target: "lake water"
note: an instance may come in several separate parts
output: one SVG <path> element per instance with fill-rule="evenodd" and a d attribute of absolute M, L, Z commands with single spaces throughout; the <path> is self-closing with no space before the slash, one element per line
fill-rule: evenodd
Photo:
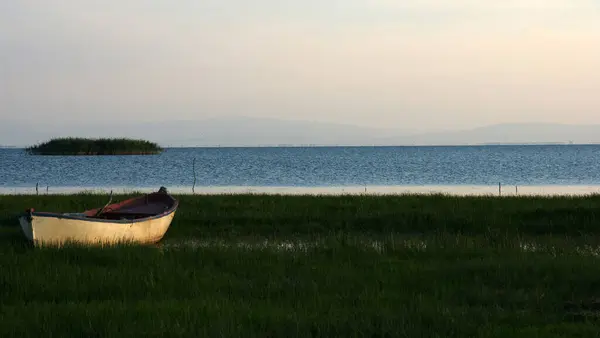
<path fill-rule="evenodd" d="M 42 193 L 48 185 L 51 192 L 98 189 L 124 189 L 155 190 L 162 185 L 179 191 L 190 191 L 194 181 L 193 160 L 196 159 L 196 191 L 201 192 L 355 192 L 383 192 L 454 191 L 490 193 L 497 192 L 500 182 L 507 193 L 515 193 L 518 185 L 522 192 L 600 192 L 600 145 L 529 145 L 523 146 L 390 147 L 300 147 L 278 148 L 170 148 L 160 155 L 144 156 L 30 156 L 21 149 L 0 149 L 0 193 L 15 192 L 31 192 L 38 182 Z"/>

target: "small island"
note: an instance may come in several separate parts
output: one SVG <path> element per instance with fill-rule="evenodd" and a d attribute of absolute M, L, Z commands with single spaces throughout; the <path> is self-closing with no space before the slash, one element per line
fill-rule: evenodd
<path fill-rule="evenodd" d="M 164 150 L 158 144 L 144 140 L 121 138 L 114 139 L 104 138 L 96 139 L 67 137 L 69 138 L 56 138 L 46 142 L 26 148 L 26 152 L 33 155 L 152 155 L 159 154 Z"/>

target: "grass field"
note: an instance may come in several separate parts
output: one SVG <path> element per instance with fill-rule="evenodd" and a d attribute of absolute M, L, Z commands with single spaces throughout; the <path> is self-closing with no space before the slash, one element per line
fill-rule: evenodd
<path fill-rule="evenodd" d="M 69 196 L 0 196 L 0 337 L 130 337 L 134 336 L 189 337 L 311 337 L 598 337 L 600 331 L 600 196 L 578 197 L 545 197 L 349 196 L 179 196 L 181 205 L 162 244 L 149 247 L 34 249 L 23 238 L 15 218 L 20 211 L 32 207 L 39 211 L 77 211 L 105 204 L 107 196 L 73 195 Z"/>

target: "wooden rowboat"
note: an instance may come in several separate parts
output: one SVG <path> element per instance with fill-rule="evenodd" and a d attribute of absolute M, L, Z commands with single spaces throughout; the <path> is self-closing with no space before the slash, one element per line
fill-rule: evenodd
<path fill-rule="evenodd" d="M 32 208 L 19 218 L 22 229 L 26 237 L 36 245 L 60 245 L 65 243 L 86 244 L 110 244 L 127 243 L 146 244 L 155 243 L 161 240 L 171 224 L 178 206 L 178 201 L 168 194 L 166 188 L 161 187 L 159 191 L 138 197 L 111 204 L 112 197 L 104 207 L 85 211 L 81 213 L 64 213 L 36 212 Z"/>

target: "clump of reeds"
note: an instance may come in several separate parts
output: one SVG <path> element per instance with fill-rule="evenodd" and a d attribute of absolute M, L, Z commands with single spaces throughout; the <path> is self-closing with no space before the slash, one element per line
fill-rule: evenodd
<path fill-rule="evenodd" d="M 56 138 L 49 141 L 26 148 L 26 150 L 29 154 L 40 155 L 145 155 L 162 153 L 163 149 L 158 144 L 145 140 L 122 138 L 100 138 L 96 139 L 67 137 L 65 138 Z"/>

